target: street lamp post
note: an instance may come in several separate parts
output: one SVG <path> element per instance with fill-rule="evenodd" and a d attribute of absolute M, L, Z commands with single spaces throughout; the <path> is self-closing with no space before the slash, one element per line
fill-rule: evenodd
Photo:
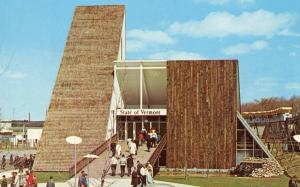
<path fill-rule="evenodd" d="M 76 187 L 76 172 L 77 174 L 76 162 L 77 158 L 76 157 L 76 145 L 81 143 L 82 141 L 82 139 L 80 137 L 76 136 L 68 136 L 66 139 L 66 141 L 70 144 L 74 145 L 74 165 L 75 169 L 74 174 L 75 181 L 74 183 L 74 187 Z"/>
<path fill-rule="evenodd" d="M 90 186 L 90 184 L 89 179 L 90 179 L 89 175 L 90 175 L 89 171 L 89 167 L 90 159 L 95 159 L 99 158 L 99 156 L 92 154 L 88 154 L 83 157 L 88 159 L 87 172 L 88 176 L 87 174 L 88 178 L 88 186 Z"/>

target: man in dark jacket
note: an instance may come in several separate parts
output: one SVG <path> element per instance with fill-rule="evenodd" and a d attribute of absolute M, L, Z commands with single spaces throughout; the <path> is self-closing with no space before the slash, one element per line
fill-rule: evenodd
<path fill-rule="evenodd" d="M 289 183 L 289 187 L 297 187 L 297 176 L 294 176 L 290 178 Z"/>
<path fill-rule="evenodd" d="M 150 138 L 148 136 L 147 141 L 147 145 L 146 143 L 148 151 L 149 153 L 150 151 L 150 149 L 152 145 Z"/>
<path fill-rule="evenodd" d="M 136 150 L 138 151 L 139 144 L 139 140 L 137 139 L 135 139 L 134 142 L 136 145 Z M 137 154 L 136 153 L 136 155 L 137 155 Z"/>
<path fill-rule="evenodd" d="M 133 160 L 132 155 L 129 155 L 127 158 L 127 164 L 128 176 L 132 175 L 131 174 L 131 170 L 133 166 L 134 168 L 134 164 Z"/>
<path fill-rule="evenodd" d="M 141 175 L 141 169 L 143 166 L 138 160 L 137 163 L 137 171 L 139 180 L 138 181 L 140 185 L 140 183 L 142 178 Z"/>
<path fill-rule="evenodd" d="M 81 177 L 80 176 L 79 181 L 81 186 L 79 187 L 87 187 L 87 179 L 86 178 L 87 174 L 83 171 Z"/>
<path fill-rule="evenodd" d="M 83 171 L 81 171 L 81 175 L 79 176 L 78 183 L 78 187 L 87 187 L 87 181 L 86 176 L 87 174 Z"/>
<path fill-rule="evenodd" d="M 137 186 L 139 183 L 139 179 L 137 171 L 135 167 L 134 168 L 134 169 L 132 173 L 131 180 L 131 184 L 133 187 L 137 187 Z"/>
<path fill-rule="evenodd" d="M 55 183 L 52 176 L 50 176 L 49 180 L 47 182 L 46 187 L 55 187 Z"/>
<path fill-rule="evenodd" d="M 2 176 L 1 187 L 7 187 L 7 180 L 5 175 Z"/>
<path fill-rule="evenodd" d="M 139 176 L 140 174 L 140 170 L 143 166 L 138 160 L 137 163 L 137 172 Z"/>

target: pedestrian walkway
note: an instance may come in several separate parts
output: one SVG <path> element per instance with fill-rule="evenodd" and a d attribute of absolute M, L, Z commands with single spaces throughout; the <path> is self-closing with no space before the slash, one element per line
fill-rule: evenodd
<path fill-rule="evenodd" d="M 104 187 L 130 187 L 131 185 L 131 179 L 129 178 L 108 178 L 105 180 Z M 155 183 L 151 185 L 147 185 L 147 186 L 156 187 L 192 187 L 194 186 L 181 184 L 175 183 L 166 182 L 160 181 L 154 181 Z M 89 187 L 100 187 L 100 181 L 95 179 L 91 179 Z M 71 184 L 74 184 L 74 178 L 72 178 L 68 183 L 64 183 L 64 185 L 67 185 L 71 186 Z M 62 187 L 59 183 L 56 187 Z M 42 184 L 41 187 L 44 187 Z M 67 186 L 63 186 L 65 187 Z"/>
<path fill-rule="evenodd" d="M 107 150 L 101 154 L 99 159 L 96 159 L 92 162 L 88 166 L 83 169 L 87 174 L 88 172 L 88 176 L 92 178 L 101 178 L 102 172 L 108 165 L 109 168 L 111 167 L 109 165 L 111 153 L 111 151 Z M 155 148 L 151 148 L 149 153 L 147 150 L 147 148 L 145 144 L 144 145 L 139 147 L 138 149 L 138 153 L 135 157 L 134 155 L 134 164 L 136 167 L 136 161 L 140 161 L 143 164 L 145 164 L 149 159 L 152 153 L 154 152 Z M 122 149 L 122 153 L 125 154 L 126 158 L 129 154 L 128 149 L 126 141 L 119 141 L 118 143 L 121 145 Z M 117 175 L 121 174 L 120 173 L 120 167 L 118 163 L 117 170 Z M 107 177 L 107 178 L 111 178 L 110 173 L 111 173 L 110 168 L 109 170 Z M 127 173 L 127 168 L 126 171 Z M 117 177 L 119 176 L 114 176 Z"/>
<path fill-rule="evenodd" d="M 109 172 L 105 178 L 105 182 L 104 186 L 117 187 L 123 186 L 124 187 L 131 186 L 131 178 L 126 175 L 122 178 L 118 175 L 120 175 L 120 167 L 118 164 L 117 171 L 117 176 L 111 176 L 110 165 L 109 165 L 111 153 L 112 152 L 108 150 L 101 154 L 99 159 L 96 159 L 92 162 L 86 167 L 83 170 L 88 173 L 88 175 L 90 182 L 90 187 L 99 187 L 101 183 L 101 178 L 102 172 L 105 167 L 109 167 Z M 138 154 L 134 157 L 134 163 L 136 167 L 136 162 L 139 161 L 143 164 L 145 164 L 149 159 L 152 154 L 155 150 L 155 148 L 151 148 L 149 153 L 147 150 L 146 144 L 142 146 L 140 146 L 138 150 Z M 189 185 L 185 185 L 173 183 L 164 182 L 160 181 L 155 181 L 155 184 L 154 184 L 150 186 L 157 187 L 165 186 L 168 187 L 192 187 Z M 119 141 L 118 143 L 120 144 L 122 148 L 122 153 L 126 156 L 130 155 L 129 154 L 128 149 L 126 141 Z M 73 183 L 74 185 L 74 177 L 71 179 L 66 183 L 56 185 L 56 187 L 61 187 L 64 185 L 72 186 Z M 127 175 L 127 171 L 126 169 L 126 173 Z M 43 187 L 42 184 L 41 187 Z"/>
<path fill-rule="evenodd" d="M 18 170 L 7 170 L 9 171 L 4 171 L 0 173 L 1 178 L 4 174 L 6 177 L 7 178 L 11 178 L 12 176 L 12 172 L 18 172 Z M 25 174 L 27 170 L 28 172 L 28 169 L 24 169 L 23 171 Z"/>

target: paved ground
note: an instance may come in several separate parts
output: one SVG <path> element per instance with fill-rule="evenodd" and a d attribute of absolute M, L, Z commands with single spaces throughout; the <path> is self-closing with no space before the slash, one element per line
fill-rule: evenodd
<path fill-rule="evenodd" d="M 105 167 L 110 159 L 111 152 L 109 151 L 108 151 L 101 154 L 100 158 L 93 161 L 89 166 L 89 176 L 91 177 L 90 182 L 90 187 L 100 187 L 100 180 L 101 172 Z M 105 187 L 129 187 L 131 182 L 130 178 L 126 176 L 122 178 L 118 176 L 113 177 L 109 175 L 108 175 L 105 180 Z M 146 163 L 155 149 L 152 148 L 150 152 L 148 152 L 145 145 L 140 147 L 139 148 L 137 156 L 135 156 L 134 160 L 135 166 L 138 159 L 141 163 Z M 174 183 L 170 183 L 158 181 L 155 181 L 155 184 L 151 185 L 153 187 L 163 187 L 161 186 L 170 187 L 192 187 L 188 185 L 183 185 Z M 74 186 L 74 178 L 73 178 L 68 181 L 64 183 L 56 183 L 56 187 L 70 187 Z M 122 147 L 122 151 L 126 156 L 129 154 L 127 148 L 126 142 L 121 140 L 120 144 Z M 11 177 L 11 172 L 14 170 L 9 170 L 11 171 L 5 171 L 0 173 L 1 176 L 6 175 L 7 177 Z M 30 152 L 26 152 L 18 151 L 13 153 L 15 154 L 19 153 L 21 157 L 24 154 L 30 154 Z M 42 187 L 46 187 L 46 183 L 41 183 L 37 186 Z M 120 174 L 120 170 L 119 165 L 117 169 L 117 174 Z M 85 171 L 87 171 L 87 168 L 84 168 Z M 8 154 L 8 152 L 5 153 Z M 110 175 L 110 170 L 109 173 Z"/>
<path fill-rule="evenodd" d="M 107 151 L 101 154 L 99 159 L 95 159 L 94 161 L 89 164 L 89 168 L 84 168 L 83 170 L 87 172 L 91 178 L 100 178 L 103 170 L 105 167 L 109 167 L 109 165 L 111 153 L 110 151 Z M 147 151 L 146 145 L 142 145 L 144 146 L 140 146 L 138 150 L 138 154 L 135 156 L 134 157 L 134 163 L 136 166 L 136 161 L 140 161 L 143 164 L 145 164 L 149 159 L 151 155 L 155 149 L 153 148 L 150 149 L 150 152 Z M 121 144 L 122 149 L 122 153 L 124 153 L 126 157 L 129 155 L 128 149 L 127 145 L 125 141 L 119 141 L 120 146 Z M 120 168 L 118 164 L 117 169 L 117 175 L 120 174 Z M 109 176 L 108 174 L 107 178 L 112 178 L 110 175 L 110 169 L 109 172 Z M 127 168 L 126 171 L 127 173 Z"/>
<path fill-rule="evenodd" d="M 107 178 L 104 186 L 107 187 L 130 187 L 131 179 L 127 178 L 128 179 L 119 179 L 121 178 L 115 179 L 109 178 L 108 180 Z M 186 185 L 174 183 L 165 182 L 159 181 L 155 181 L 155 183 L 150 187 L 193 187 L 190 185 Z M 56 187 L 71 187 L 73 183 L 74 179 L 72 179 L 67 183 L 58 183 L 57 182 Z M 100 181 L 93 179 L 91 181 L 91 186 L 89 187 L 100 187 Z M 47 185 L 45 184 L 39 184 L 39 187 L 44 187 Z"/>
<path fill-rule="evenodd" d="M 111 153 L 112 152 L 108 151 L 100 155 L 100 158 L 95 160 L 89 165 L 89 170 L 88 168 L 84 168 L 84 170 L 89 172 L 89 177 L 91 177 L 90 182 L 91 186 L 89 187 L 99 187 L 100 185 L 100 180 L 102 172 L 101 171 L 106 167 L 109 165 L 110 157 Z M 119 176 L 113 176 L 115 177 L 110 176 L 110 170 L 109 173 L 106 178 L 105 181 L 105 186 L 108 187 L 129 187 L 131 183 L 131 178 L 126 176 L 122 178 Z M 151 148 L 150 152 L 147 151 L 146 145 L 144 145 L 138 148 L 138 154 L 134 157 L 134 161 L 135 165 L 138 160 L 143 164 L 147 162 L 155 149 Z M 183 185 L 174 183 L 170 183 L 158 181 L 154 181 L 156 183 L 150 186 L 156 187 L 160 187 L 164 186 L 168 187 L 189 187 L 189 185 Z M 128 149 L 125 141 L 120 141 L 119 144 L 121 145 L 122 149 L 122 154 L 123 152 L 126 156 L 130 153 L 128 153 Z M 70 186 L 74 185 L 74 178 L 73 178 L 67 183 L 61 184 L 57 184 L 56 187 Z M 120 168 L 118 165 L 117 170 L 117 175 L 121 174 L 120 173 Z M 42 184 L 41 187 L 45 187 Z"/>

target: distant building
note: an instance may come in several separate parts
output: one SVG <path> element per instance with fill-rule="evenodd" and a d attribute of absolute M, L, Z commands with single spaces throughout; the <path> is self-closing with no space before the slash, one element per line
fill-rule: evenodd
<path fill-rule="evenodd" d="M 271 110 L 263 111 L 243 112 L 242 114 L 243 116 L 246 120 L 256 132 L 259 137 L 263 138 L 265 131 L 266 126 L 276 123 L 283 122 L 287 120 L 288 119 L 292 118 L 292 107 L 281 107 Z"/>
<path fill-rule="evenodd" d="M 19 120 L 13 120 L 9 121 L 1 121 L 0 124 L 0 141 L 3 142 L 10 142 L 13 146 L 17 146 L 18 143 L 26 143 L 29 147 L 33 148 L 36 147 L 40 139 L 44 125 L 44 121 L 39 121 Z"/>
<path fill-rule="evenodd" d="M 242 113 L 243 117 L 246 119 L 249 124 L 257 124 L 268 123 L 272 122 L 285 121 L 289 118 L 292 118 L 292 107 L 282 107 L 271 110 L 263 111 L 245 112 Z"/>

